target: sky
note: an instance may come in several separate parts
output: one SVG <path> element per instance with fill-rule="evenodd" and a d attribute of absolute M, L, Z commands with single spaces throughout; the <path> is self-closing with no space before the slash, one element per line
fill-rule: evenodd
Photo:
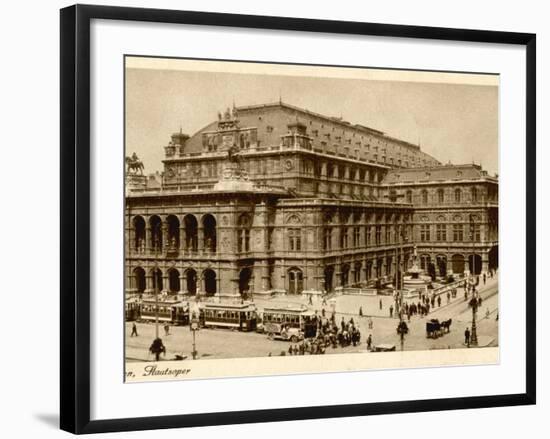
<path fill-rule="evenodd" d="M 144 161 L 146 174 L 162 170 L 162 159 L 171 134 L 180 130 L 191 135 L 218 118 L 217 113 L 234 104 L 241 106 L 275 102 L 281 98 L 285 103 L 328 116 L 342 117 L 349 122 L 365 125 L 409 142 L 420 145 L 421 149 L 443 163 L 479 163 L 491 174 L 498 173 L 498 86 L 448 83 L 435 83 L 322 77 L 323 69 L 318 70 L 317 76 L 301 76 L 156 69 L 126 68 L 126 156 L 135 152 Z M 242 72 L 248 68 L 243 64 Z"/>

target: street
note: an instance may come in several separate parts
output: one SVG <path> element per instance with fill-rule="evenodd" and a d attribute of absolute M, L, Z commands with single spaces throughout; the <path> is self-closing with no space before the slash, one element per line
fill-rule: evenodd
<path fill-rule="evenodd" d="M 472 311 L 464 297 L 464 290 L 459 287 L 457 296 L 448 305 L 446 297 L 442 297 L 441 306 L 433 309 L 427 317 L 413 316 L 408 324 L 409 332 L 404 338 L 402 347 L 400 337 L 396 331 L 399 320 L 395 315 L 390 318 L 388 309 L 393 303 L 392 296 L 372 296 L 344 295 L 335 297 L 336 323 L 339 324 L 343 317 L 347 323 L 351 317 L 361 332 L 361 341 L 359 345 L 326 349 L 326 354 L 332 354 L 356 352 L 366 352 L 366 339 L 371 333 L 374 345 L 383 344 L 395 345 L 397 350 L 420 350 L 464 348 L 464 332 L 467 326 L 471 330 Z M 269 340 L 266 335 L 253 332 L 242 332 L 225 329 L 203 329 L 196 331 L 196 347 L 198 359 L 220 359 L 224 358 L 278 356 L 283 352 L 288 355 L 289 342 L 277 340 Z M 483 302 L 477 313 L 477 333 L 480 347 L 491 346 L 498 346 L 498 284 L 495 278 L 488 279 L 486 285 L 480 284 L 478 290 Z M 127 361 L 154 361 L 154 356 L 148 352 L 155 335 L 155 325 L 150 323 L 137 323 L 138 336 L 131 337 L 132 322 L 126 322 L 126 344 L 125 356 Z M 186 358 L 192 358 L 193 333 L 188 326 L 170 326 L 169 335 L 165 335 L 162 323 L 158 331 L 166 348 L 166 354 L 161 356 L 161 360 L 172 360 L 179 356 Z M 451 331 L 435 339 L 426 338 L 426 321 L 435 318 L 443 321 L 452 318 Z M 255 299 L 256 306 L 260 309 L 267 305 L 308 304 L 308 298 L 297 296 L 263 299 Z M 331 311 L 329 307 L 319 302 L 308 306 L 320 313 L 324 307 L 328 317 Z M 368 328 L 369 317 L 373 323 L 372 329 Z M 361 306 L 363 316 L 358 315 Z"/>

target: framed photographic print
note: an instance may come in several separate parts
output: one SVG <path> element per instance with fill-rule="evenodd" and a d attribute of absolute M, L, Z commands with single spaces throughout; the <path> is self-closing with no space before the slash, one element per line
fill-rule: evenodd
<path fill-rule="evenodd" d="M 61 428 L 76 433 L 85 433 L 531 404 L 535 404 L 535 34 L 192 12 L 78 5 L 61 10 Z"/>

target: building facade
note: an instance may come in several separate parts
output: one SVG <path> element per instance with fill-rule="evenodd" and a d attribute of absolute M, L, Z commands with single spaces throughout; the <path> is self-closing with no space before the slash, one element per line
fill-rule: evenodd
<path fill-rule="evenodd" d="M 495 250 L 498 240 L 498 181 L 474 165 L 454 166 L 442 165 L 418 147 L 362 125 L 353 125 L 339 118 L 330 118 L 279 102 L 271 104 L 230 109 L 192 136 L 175 132 L 165 150 L 164 170 L 159 183 L 138 175 L 128 175 L 125 212 L 126 230 L 126 291 L 132 293 L 159 291 L 178 294 L 237 297 L 244 294 L 299 293 L 320 293 L 340 288 L 395 281 L 409 265 L 413 247 L 417 246 L 427 270 L 431 261 L 445 260 L 444 272 L 460 273 L 469 270 L 468 257 L 472 255 L 474 272 L 485 271 L 495 264 Z M 459 204 L 451 198 L 457 188 L 462 192 Z M 440 189 L 444 191 L 443 203 L 439 199 Z M 462 255 L 466 262 L 458 263 L 458 255 Z M 469 240 L 470 222 L 474 240 Z M 456 231 L 457 240 L 448 239 Z"/>

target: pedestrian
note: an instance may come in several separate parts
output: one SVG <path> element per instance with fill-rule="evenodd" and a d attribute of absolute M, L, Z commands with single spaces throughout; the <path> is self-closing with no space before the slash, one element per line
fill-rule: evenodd
<path fill-rule="evenodd" d="M 389 311 L 389 315 L 391 319 L 393 316 L 393 305 L 390 305 Z"/>
<path fill-rule="evenodd" d="M 359 316 L 362 317 L 363 315 L 362 305 L 361 307 L 360 305 L 359 310 Z"/>
<path fill-rule="evenodd" d="M 367 350 L 370 351 L 371 351 L 372 345 L 372 334 L 369 334 L 369 335 L 366 342 L 367 344 Z"/>
<path fill-rule="evenodd" d="M 312 305 L 313 305 L 312 296 L 310 293 L 309 298 L 309 304 Z"/>
<path fill-rule="evenodd" d="M 371 329 L 373 329 L 373 321 L 371 317 L 369 316 L 368 324 L 368 328 Z"/>
<path fill-rule="evenodd" d="M 482 299 L 481 295 L 479 295 L 478 300 L 478 305 L 481 306 L 482 304 Z"/>
<path fill-rule="evenodd" d="M 470 347 L 470 332 L 469 327 L 467 327 L 464 333 L 465 339 L 465 344 L 468 346 L 466 347 Z"/>
<path fill-rule="evenodd" d="M 136 338 L 138 336 L 137 327 L 135 322 L 132 323 L 132 329 L 131 336 L 132 338 L 135 334 Z"/>
<path fill-rule="evenodd" d="M 379 309 L 382 310 L 383 306 L 381 298 L 379 301 Z"/>
<path fill-rule="evenodd" d="M 288 351 L 289 355 L 292 355 L 293 353 L 293 346 L 291 345 L 289 345 Z"/>
<path fill-rule="evenodd" d="M 164 325 L 164 329 L 165 333 L 166 336 L 170 335 L 169 332 L 170 328 L 169 324 L 165 324 L 167 325 Z"/>
<path fill-rule="evenodd" d="M 486 282 L 486 275 L 484 272 L 483 277 L 483 283 L 485 286 Z"/>
<path fill-rule="evenodd" d="M 438 306 L 439 308 L 441 305 L 441 296 L 438 296 L 437 300 Z"/>
<path fill-rule="evenodd" d="M 160 338 L 156 338 L 153 342 L 149 349 L 150 352 L 155 355 L 156 362 L 160 360 L 160 355 L 162 352 L 165 357 L 166 353 L 166 349 L 161 339 Z"/>
<path fill-rule="evenodd" d="M 321 313 L 322 313 L 322 317 L 324 318 L 326 313 L 325 308 L 322 308 Z"/>
<path fill-rule="evenodd" d="M 486 319 L 489 319 L 490 312 L 488 308 L 486 310 Z"/>
<path fill-rule="evenodd" d="M 446 297 L 447 295 L 447 304 L 451 303 L 450 302 L 451 295 L 449 291 L 448 290 Z"/>

